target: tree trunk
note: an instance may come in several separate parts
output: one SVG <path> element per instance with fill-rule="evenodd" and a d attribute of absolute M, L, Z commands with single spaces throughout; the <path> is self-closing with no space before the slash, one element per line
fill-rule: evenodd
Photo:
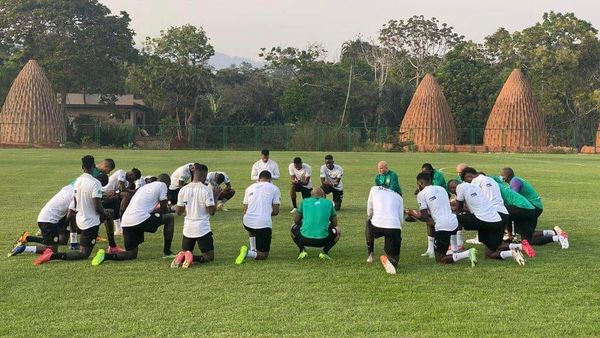
<path fill-rule="evenodd" d="M 340 127 L 342 127 L 344 123 L 346 111 L 347 111 L 347 107 L 351 90 L 351 86 L 353 74 L 353 63 L 351 63 L 350 66 L 349 81 L 348 79 L 347 95 L 345 101 L 343 112 L 341 120 Z"/>

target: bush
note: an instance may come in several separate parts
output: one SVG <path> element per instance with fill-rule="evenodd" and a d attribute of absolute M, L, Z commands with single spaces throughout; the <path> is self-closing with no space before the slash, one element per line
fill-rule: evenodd
<path fill-rule="evenodd" d="M 100 125 L 100 145 L 105 146 L 113 146 L 120 147 L 125 144 L 128 144 L 132 142 L 132 132 L 131 127 L 123 125 L 111 124 Z"/>

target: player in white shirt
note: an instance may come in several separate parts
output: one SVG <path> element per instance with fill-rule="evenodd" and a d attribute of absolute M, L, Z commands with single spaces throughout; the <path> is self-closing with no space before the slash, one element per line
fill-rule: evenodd
<path fill-rule="evenodd" d="M 177 199 L 179 191 L 183 186 L 189 182 L 192 176 L 193 171 L 194 163 L 188 163 L 178 168 L 171 174 L 170 179 L 170 183 L 168 187 L 168 195 L 167 193 L 168 200 L 174 207 L 177 203 Z"/>
<path fill-rule="evenodd" d="M 432 185 L 432 176 L 428 173 L 422 172 L 417 175 L 417 181 L 418 189 L 417 200 L 420 211 L 409 211 L 411 215 L 421 220 L 434 227 L 434 248 L 436 261 L 439 263 L 453 263 L 463 259 L 469 258 L 472 268 L 476 263 L 476 249 L 472 248 L 458 253 L 457 233 L 459 226 L 457 217 L 452 211 L 447 191 L 442 187 Z M 450 245 L 452 254 L 447 254 Z"/>
<path fill-rule="evenodd" d="M 112 236 L 111 236 L 114 231 L 112 221 L 112 211 L 103 209 L 101 201 L 102 195 L 101 182 L 91 175 L 95 167 L 94 156 L 87 155 L 82 158 L 82 164 L 83 174 L 74 182 L 73 189 L 74 206 L 77 211 L 75 218 L 77 226 L 81 232 L 79 251 L 71 251 L 67 253 L 54 252 L 52 248 L 46 248 L 43 252 L 34 262 L 35 266 L 53 260 L 79 260 L 88 259 L 95 244 L 101 222 L 106 220 L 107 232 L 110 240 L 112 237 L 111 246 L 117 247 Z M 70 209 L 66 213 L 73 213 Z"/>
<path fill-rule="evenodd" d="M 344 172 L 342 167 L 334 163 L 333 155 L 325 155 L 325 164 L 321 166 L 320 171 L 321 187 L 324 191 L 326 195 L 332 193 L 333 197 L 333 201 L 335 206 L 336 211 L 339 211 L 341 207 L 343 196 L 343 187 L 342 180 Z"/>
<path fill-rule="evenodd" d="M 100 248 L 92 261 L 92 265 L 96 266 L 107 260 L 129 260 L 136 259 L 138 254 L 139 245 L 145 241 L 145 232 L 155 233 L 161 225 L 164 225 L 163 230 L 164 241 L 163 252 L 163 258 L 174 258 L 175 256 L 171 251 L 171 247 L 174 231 L 174 216 L 169 211 L 167 200 L 167 192 L 170 181 L 170 176 L 164 173 L 158 176 L 158 181 L 146 184 L 136 191 L 132 198 L 128 207 L 122 217 L 122 223 L 125 251 L 117 253 L 107 253 Z"/>
<path fill-rule="evenodd" d="M 259 181 L 246 189 L 243 202 L 244 208 L 243 225 L 249 235 L 249 239 L 250 249 L 244 244 L 240 249 L 240 253 L 234 262 L 241 265 L 248 257 L 257 260 L 263 260 L 267 258 L 269 254 L 272 234 L 272 216 L 276 216 L 279 212 L 280 202 L 280 191 L 278 187 L 271 183 L 271 174 L 268 170 L 264 170 L 259 175 Z"/>
<path fill-rule="evenodd" d="M 182 249 L 176 256 L 171 264 L 171 268 L 175 268 L 179 267 L 188 268 L 193 262 L 202 263 L 211 262 L 214 258 L 214 251 L 213 236 L 210 223 L 210 216 L 214 215 L 216 210 L 213 190 L 205 182 L 207 179 L 208 168 L 202 164 L 195 164 L 194 169 L 192 182 L 181 189 L 179 193 L 176 211 L 177 215 L 181 216 L 185 213 L 183 229 Z M 197 242 L 202 255 L 193 255 L 193 251 Z"/>
<path fill-rule="evenodd" d="M 518 265 L 524 265 L 525 261 L 519 244 L 510 243 L 510 244 L 503 243 L 504 228 L 501 217 L 480 188 L 476 185 L 464 182 L 459 184 L 457 180 L 451 180 L 448 184 L 449 191 L 456 195 L 458 217 L 458 224 L 467 230 L 477 230 L 479 240 L 486 246 L 485 253 L 486 257 L 494 259 L 507 259 L 512 257 Z M 468 207 L 469 212 L 465 212 L 464 205 Z"/>
<path fill-rule="evenodd" d="M 295 213 L 297 209 L 297 192 L 301 193 L 303 199 L 311 197 L 312 185 L 311 177 L 312 175 L 312 171 L 311 167 L 307 164 L 303 163 L 301 157 L 297 157 L 293 159 L 293 162 L 288 166 L 288 170 L 290 177 L 291 182 L 290 195 L 291 199 L 293 208 L 289 213 Z"/>
<path fill-rule="evenodd" d="M 212 188 L 217 205 L 216 208 L 218 210 L 228 211 L 225 207 L 225 203 L 231 199 L 235 195 L 235 191 L 232 187 L 230 179 L 228 175 L 224 172 L 220 171 L 210 172 L 206 175 L 206 183 Z"/>
<path fill-rule="evenodd" d="M 385 238 L 384 247 L 385 255 L 380 255 L 380 261 L 387 273 L 392 274 L 396 274 L 396 269 L 399 262 L 402 237 L 401 236 L 402 222 L 404 211 L 403 200 L 400 194 L 383 186 L 373 186 L 370 190 L 367 203 L 367 212 L 368 218 L 366 222 L 366 240 L 368 252 L 367 263 L 373 262 L 374 243 L 375 239 L 381 237 Z"/>
<path fill-rule="evenodd" d="M 505 231 L 510 228 L 510 217 L 501 195 L 499 185 L 491 178 L 481 173 L 478 173 L 477 170 L 471 167 L 466 167 L 461 174 L 461 179 L 465 182 L 477 185 L 488 199 L 494 208 L 501 216 Z"/>
<path fill-rule="evenodd" d="M 254 163 L 251 170 L 251 180 L 258 182 L 260 173 L 265 170 L 270 172 L 271 176 L 271 180 L 276 180 L 280 178 L 280 174 L 279 169 L 277 163 L 269 158 L 270 154 L 269 149 L 262 149 L 261 154 L 261 159 Z"/>
<path fill-rule="evenodd" d="M 131 196 L 135 193 L 136 187 L 136 181 L 141 178 L 141 174 L 140 170 L 136 168 L 132 168 L 131 171 L 127 172 L 121 169 L 114 172 L 109 178 L 107 184 L 102 187 L 103 191 L 103 199 L 102 203 L 104 208 L 113 210 L 115 227 L 115 235 L 122 235 L 121 222 L 120 218 L 129 203 Z"/>

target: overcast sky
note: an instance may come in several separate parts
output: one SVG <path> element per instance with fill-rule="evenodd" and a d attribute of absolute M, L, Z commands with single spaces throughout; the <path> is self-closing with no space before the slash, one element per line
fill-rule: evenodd
<path fill-rule="evenodd" d="M 135 39 L 138 43 L 148 36 L 158 36 L 161 29 L 186 24 L 191 24 L 204 27 L 215 50 L 226 54 L 258 60 L 259 48 L 279 45 L 303 48 L 314 42 L 320 43 L 328 50 L 330 59 L 336 59 L 343 41 L 360 35 L 364 38 L 374 38 L 382 25 L 391 19 L 406 19 L 419 13 L 429 17 L 434 16 L 454 27 L 456 32 L 477 42 L 482 42 L 484 37 L 502 26 L 510 31 L 519 30 L 529 26 L 540 20 L 544 11 L 574 12 L 577 17 L 592 22 L 596 28 L 600 28 L 600 1 L 596 0 L 394 0 L 99 0 L 115 13 L 125 9 L 133 19 L 131 25 L 137 35 Z"/>

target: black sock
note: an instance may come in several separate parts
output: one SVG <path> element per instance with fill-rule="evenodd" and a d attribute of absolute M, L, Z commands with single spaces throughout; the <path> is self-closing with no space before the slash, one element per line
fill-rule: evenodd
<path fill-rule="evenodd" d="M 55 260 L 57 259 L 61 260 L 65 260 L 67 256 L 67 254 L 65 253 L 53 253 L 51 257 L 51 260 Z"/>
<path fill-rule="evenodd" d="M 108 234 L 107 238 L 109 243 L 109 246 L 112 247 L 116 247 L 117 245 L 115 241 L 115 239 L 114 234 Z"/>
<path fill-rule="evenodd" d="M 43 239 L 42 237 L 32 236 L 27 236 L 26 239 L 27 242 L 39 243 L 43 243 Z"/>
<path fill-rule="evenodd" d="M 292 202 L 293 208 L 297 208 L 297 201 L 296 200 L 292 200 Z"/>
<path fill-rule="evenodd" d="M 110 254 L 106 253 L 104 259 L 105 260 L 117 260 L 117 254 Z"/>
<path fill-rule="evenodd" d="M 205 261 L 205 257 L 202 255 L 194 255 L 193 257 L 193 261 L 195 262 L 204 263 Z"/>

